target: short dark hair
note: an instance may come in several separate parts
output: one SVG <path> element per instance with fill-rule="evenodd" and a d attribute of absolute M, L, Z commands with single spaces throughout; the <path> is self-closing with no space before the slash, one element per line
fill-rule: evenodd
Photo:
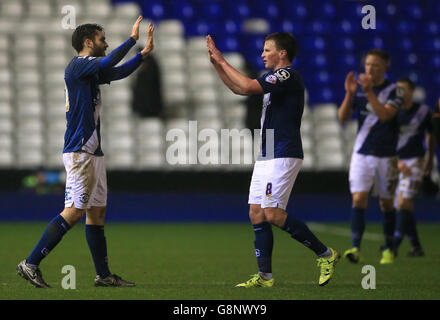
<path fill-rule="evenodd" d="M 404 77 L 400 78 L 397 82 L 401 82 L 406 83 L 411 90 L 415 90 L 416 86 L 415 82 L 413 81 L 408 77 Z"/>
<path fill-rule="evenodd" d="M 84 41 L 87 39 L 94 41 L 94 37 L 97 33 L 97 31 L 103 31 L 103 27 L 97 24 L 82 24 L 76 28 L 72 35 L 72 46 L 78 53 L 82 50 L 84 45 Z"/>
<path fill-rule="evenodd" d="M 388 53 L 384 50 L 375 48 L 376 49 L 371 49 L 367 52 L 366 56 L 371 55 L 377 56 L 378 57 L 382 59 L 385 63 L 388 68 L 390 64 L 390 58 Z"/>
<path fill-rule="evenodd" d="M 291 34 L 287 32 L 275 32 L 277 33 L 273 33 L 266 36 L 265 41 L 272 40 L 275 42 L 275 46 L 277 50 L 286 50 L 289 61 L 292 62 L 297 55 L 298 51 L 297 42 L 294 36 Z"/>

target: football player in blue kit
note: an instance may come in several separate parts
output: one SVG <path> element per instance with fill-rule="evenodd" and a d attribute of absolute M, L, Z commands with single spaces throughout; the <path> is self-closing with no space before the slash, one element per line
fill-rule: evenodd
<path fill-rule="evenodd" d="M 339 259 L 339 254 L 333 249 L 323 244 L 309 229 L 304 223 L 286 212 L 286 208 L 292 188 L 303 161 L 303 153 L 300 132 L 300 128 L 304 105 L 304 85 L 301 75 L 290 65 L 297 54 L 297 44 L 295 39 L 290 33 L 275 33 L 268 35 L 265 39 L 263 51 L 261 56 L 269 72 L 257 79 L 250 79 L 231 66 L 216 47 L 211 35 L 207 35 L 207 45 L 210 59 L 217 73 L 226 86 L 233 92 L 240 95 L 264 94 L 263 107 L 261 121 L 261 130 L 262 142 L 260 155 L 255 164 L 251 181 L 248 204 L 250 204 L 249 216 L 255 233 L 255 250 L 259 271 L 247 281 L 239 284 L 235 287 L 271 287 L 275 284 L 272 272 L 272 259 L 273 241 L 272 224 L 287 232 L 295 239 L 314 251 L 317 255 L 320 268 L 320 277 L 318 282 L 320 286 L 326 285 L 334 275 L 335 264 Z M 273 133 L 273 139 L 269 138 L 270 131 Z"/>
<path fill-rule="evenodd" d="M 397 119 L 399 127 L 399 137 L 397 147 L 399 161 L 398 166 L 400 172 L 399 177 L 399 181 L 396 194 L 397 208 L 397 224 L 394 236 L 394 251 L 395 256 L 405 234 L 413 247 L 408 254 L 411 257 L 419 257 L 424 255 L 416 227 L 416 221 L 414 215 L 414 197 L 416 196 L 423 181 L 423 177 L 430 174 L 433 167 L 434 151 L 434 141 L 432 135 L 432 114 L 430 108 L 425 104 L 417 103 L 413 101 L 413 96 L 415 88 L 415 84 L 410 78 L 402 78 L 397 81 L 397 86 L 401 88 L 404 92 L 403 104 L 397 115 Z M 426 151 L 423 144 L 426 140 Z M 427 157 L 425 161 L 425 155 L 427 150 Z"/>
<path fill-rule="evenodd" d="M 135 286 L 134 282 L 127 281 L 109 271 L 108 263 L 106 239 L 104 235 L 104 227 L 107 198 L 107 185 L 104 155 L 101 149 L 100 120 L 101 97 L 99 85 L 125 78 L 135 71 L 141 64 L 143 58 L 147 56 L 153 48 L 153 34 L 154 28 L 151 22 L 148 28 L 148 38 L 146 46 L 135 56 L 120 66 L 116 66 L 134 45 L 139 38 L 139 28 L 142 17 L 140 16 L 134 24 L 129 38 L 106 57 L 105 52 L 108 46 L 105 40 L 103 28 L 95 24 L 84 24 L 77 27 L 72 35 L 72 45 L 78 53 L 67 66 L 65 70 L 66 117 L 67 125 L 64 140 L 63 160 L 66 172 L 65 209 L 49 223 L 41 238 L 29 256 L 17 265 L 17 273 L 36 287 L 43 288 L 51 287 L 43 279 L 39 266 L 41 261 L 49 254 L 62 239 L 65 234 L 86 214 L 86 223 L 85 227 L 86 239 L 95 265 L 96 277 L 94 281 L 94 286 Z"/>
<path fill-rule="evenodd" d="M 380 49 L 372 49 L 367 52 L 364 65 L 365 73 L 360 74 L 357 80 L 353 72 L 348 73 L 345 82 L 345 97 L 338 111 L 338 118 L 342 123 L 352 118 L 353 113 L 357 111 L 358 129 L 350 165 L 349 176 L 350 191 L 352 195 L 351 229 L 352 237 L 352 248 L 345 251 L 343 256 L 351 262 L 356 263 L 361 259 L 360 251 L 362 236 L 365 229 L 365 215 L 370 190 L 374 187 L 375 194 L 379 194 L 379 204 L 384 216 L 384 229 L 385 242 L 382 253 L 381 264 L 388 264 L 393 262 L 393 235 L 395 230 L 396 216 L 393 202 L 398 179 L 397 158 L 397 152 L 398 126 L 396 117 L 397 111 L 402 102 L 402 90 L 384 77 L 389 64 L 389 58 L 388 53 Z"/>

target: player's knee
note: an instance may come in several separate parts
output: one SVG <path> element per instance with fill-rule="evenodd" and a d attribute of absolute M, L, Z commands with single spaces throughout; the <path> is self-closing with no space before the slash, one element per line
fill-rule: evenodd
<path fill-rule="evenodd" d="M 254 224 L 261 223 L 264 221 L 265 221 L 264 216 L 264 212 L 260 205 L 256 205 L 252 204 L 250 206 L 249 213 L 249 217 L 252 223 Z"/>
<path fill-rule="evenodd" d="M 366 208 L 368 203 L 368 194 L 366 193 L 354 193 L 352 197 L 353 207 L 360 208 Z"/>
<path fill-rule="evenodd" d="M 413 200 L 411 199 L 403 198 L 399 198 L 398 200 L 398 204 L 397 208 L 399 211 L 402 210 L 412 211 L 413 209 Z"/>
<path fill-rule="evenodd" d="M 97 224 L 103 224 L 105 219 L 106 211 L 106 207 L 94 207 L 92 208 L 87 210 L 87 219 L 92 222 L 90 223 Z"/>
<path fill-rule="evenodd" d="M 386 212 L 391 211 L 395 208 L 394 207 L 393 199 L 380 199 L 379 202 L 380 208 L 382 212 Z"/>
<path fill-rule="evenodd" d="M 71 207 L 66 207 L 61 214 L 66 221 L 71 227 L 75 225 L 77 222 L 81 220 L 84 214 L 84 210 L 82 209 L 78 209 L 73 206 Z"/>
<path fill-rule="evenodd" d="M 270 223 L 277 226 L 282 227 L 282 225 L 285 219 L 284 216 L 285 214 L 283 210 L 278 208 L 265 208 L 264 211 L 265 219 Z"/>

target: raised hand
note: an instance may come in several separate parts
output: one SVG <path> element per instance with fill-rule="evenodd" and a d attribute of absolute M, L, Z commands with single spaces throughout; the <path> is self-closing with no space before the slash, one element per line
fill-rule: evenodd
<path fill-rule="evenodd" d="M 142 21 L 143 17 L 141 16 L 140 15 L 134 24 L 132 28 L 132 32 L 130 37 L 137 41 L 139 38 L 139 32 L 140 22 Z"/>
<path fill-rule="evenodd" d="M 366 92 L 367 92 L 371 91 L 373 87 L 373 83 L 371 75 L 362 73 L 362 74 L 359 75 L 359 79 L 358 82 L 361 86 L 363 91 Z"/>
<path fill-rule="evenodd" d="M 349 72 L 346 77 L 344 87 L 345 85 L 345 89 L 349 94 L 354 96 L 355 92 L 356 94 L 357 84 L 354 73 L 353 72 Z"/>
<path fill-rule="evenodd" d="M 214 41 L 210 35 L 209 34 L 206 38 L 209 56 L 212 63 L 219 63 L 223 61 L 224 59 L 222 54 L 216 47 Z"/>
<path fill-rule="evenodd" d="M 152 23 L 150 22 L 148 26 L 147 33 L 147 41 L 146 45 L 142 51 L 141 50 L 141 54 L 145 57 L 146 56 L 153 50 L 154 46 L 154 39 L 153 35 L 154 31 L 154 27 Z"/>

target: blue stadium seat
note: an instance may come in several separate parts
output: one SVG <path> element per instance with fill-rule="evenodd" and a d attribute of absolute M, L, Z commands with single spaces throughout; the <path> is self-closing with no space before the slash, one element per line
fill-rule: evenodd
<path fill-rule="evenodd" d="M 321 0 L 317 1 L 308 1 L 308 7 L 311 14 L 315 19 L 319 19 L 323 21 L 328 21 L 330 22 L 335 16 L 336 18 L 337 11 L 336 6 L 335 6 L 333 1 L 326 1 Z M 317 7 L 319 7 L 319 10 L 316 10 Z"/>
<path fill-rule="evenodd" d="M 401 8 L 404 17 L 410 20 L 418 20 L 422 19 L 424 14 L 423 11 L 422 6 L 417 3 L 413 2 L 409 2 L 405 4 L 399 4 L 399 8 Z"/>
<path fill-rule="evenodd" d="M 240 49 L 240 45 L 238 40 L 236 37 L 229 35 L 225 36 L 220 37 L 216 44 L 220 51 L 225 52 L 238 52 Z"/>
<path fill-rule="evenodd" d="M 286 0 L 282 0 L 282 9 L 281 9 L 285 19 L 299 20 L 303 20 L 307 18 L 309 14 L 307 7 L 305 4 L 305 2 L 297 1 Z"/>
<path fill-rule="evenodd" d="M 185 32 L 186 36 L 205 36 L 208 34 L 214 35 L 218 34 L 217 31 L 217 26 L 215 22 L 211 21 L 204 20 L 200 20 L 198 21 L 193 21 L 186 23 L 185 24 Z"/>
<path fill-rule="evenodd" d="M 195 10 L 191 2 L 189 1 L 182 0 L 180 1 L 178 0 L 171 3 L 170 2 L 168 7 L 170 12 L 171 12 L 172 18 L 178 19 L 182 21 L 187 21 L 193 19 L 195 14 Z"/>
<path fill-rule="evenodd" d="M 365 15 L 361 12 L 364 5 L 357 1 L 341 1 L 338 3 L 337 12 L 339 20 L 342 19 L 351 19 L 355 20 L 359 23 L 364 16 Z"/>
<path fill-rule="evenodd" d="M 415 49 L 415 42 L 412 38 L 404 36 L 400 39 L 400 41 L 390 41 L 393 45 L 394 50 L 403 51 L 405 52 L 412 51 Z"/>
<path fill-rule="evenodd" d="M 309 36 L 304 38 L 303 45 L 305 50 L 311 52 L 325 50 L 327 49 L 327 42 L 325 38 L 323 37 L 319 37 Z"/>
<path fill-rule="evenodd" d="M 418 29 L 418 26 L 416 22 L 412 20 L 407 20 L 403 19 L 399 21 L 396 21 L 395 24 L 395 31 L 398 33 L 402 34 L 411 35 L 416 33 Z"/>
<path fill-rule="evenodd" d="M 225 5 L 226 16 L 229 18 L 237 19 L 242 20 L 250 18 L 251 14 L 251 10 L 247 1 L 245 0 L 238 0 L 234 1 L 228 1 Z"/>
<path fill-rule="evenodd" d="M 250 5 L 251 11 L 251 16 L 256 17 L 270 19 L 278 19 L 280 15 L 280 10 L 276 2 L 270 2 L 263 0 L 258 0 L 256 1 L 252 1 L 251 7 Z"/>
<path fill-rule="evenodd" d="M 315 73 L 317 71 L 315 70 L 325 69 L 328 67 L 330 62 L 324 52 L 318 52 L 316 53 L 308 54 L 306 55 L 307 59 L 305 59 L 303 64 L 308 68 L 313 69 Z"/>
<path fill-rule="evenodd" d="M 242 27 L 242 22 L 238 20 L 228 19 L 219 22 L 219 26 L 218 30 L 219 34 L 225 34 L 236 35 L 240 33 L 241 33 Z"/>
<path fill-rule="evenodd" d="M 204 0 L 200 2 L 200 4 L 198 10 L 196 10 L 196 15 L 197 15 L 201 18 L 212 20 L 217 20 L 222 18 L 223 17 L 223 13 L 222 8 L 219 2 L 220 1 L 210 0 Z"/>
<path fill-rule="evenodd" d="M 394 69 L 398 68 L 399 69 L 406 70 L 416 68 L 421 61 L 420 62 L 419 56 L 418 54 L 414 52 L 401 54 L 397 54 L 397 52 L 395 52 L 395 54 L 392 58 L 392 68 Z"/>
<path fill-rule="evenodd" d="M 250 55 L 255 55 L 257 53 L 260 55 L 263 51 L 265 35 L 253 34 L 242 34 L 239 38 L 242 49 L 245 53 L 247 55 L 252 56 Z"/>
<path fill-rule="evenodd" d="M 157 0 L 153 0 L 155 1 L 147 1 L 149 2 L 142 1 L 141 4 L 141 9 L 144 17 L 154 20 L 160 20 L 165 18 L 166 16 L 166 11 L 164 6 L 162 2 Z"/>
<path fill-rule="evenodd" d="M 307 89 L 309 93 L 309 104 L 312 105 L 325 102 L 334 102 L 335 100 L 335 95 L 333 89 L 330 87 L 314 87 L 306 86 Z"/>
<path fill-rule="evenodd" d="M 440 23 L 436 21 L 432 20 L 423 24 L 423 33 L 426 33 L 432 35 L 439 35 L 440 33 Z"/>
<path fill-rule="evenodd" d="M 361 25 L 359 21 L 360 20 L 343 19 L 338 21 L 337 20 L 335 27 L 334 26 L 335 32 L 335 33 L 340 34 L 350 34 L 350 35 L 359 33 L 361 29 Z"/>
<path fill-rule="evenodd" d="M 357 48 L 364 52 L 374 48 L 385 49 L 389 50 L 385 46 L 386 42 L 385 41 L 382 37 L 378 36 L 374 36 L 372 37 L 367 37 L 360 39 L 361 40 L 357 42 Z"/>
<path fill-rule="evenodd" d="M 417 51 L 426 52 L 424 51 L 433 52 L 440 52 L 440 36 L 435 37 L 429 36 L 420 36 L 416 44 L 417 46 Z"/>
<path fill-rule="evenodd" d="M 296 21 L 288 19 L 283 19 L 285 20 L 271 20 L 271 32 L 287 32 L 291 33 L 296 37 L 299 35 L 303 34 L 303 31 L 304 27 L 302 22 L 300 21 Z"/>
<path fill-rule="evenodd" d="M 327 35 L 332 33 L 333 31 L 333 24 L 329 23 L 328 21 L 314 20 L 307 23 L 306 24 L 306 34 L 315 35 Z"/>
<path fill-rule="evenodd" d="M 264 62 L 260 55 L 261 54 L 252 54 L 254 55 L 246 56 L 251 65 L 257 70 L 262 71 L 260 70 L 265 70 L 265 67 Z"/>
<path fill-rule="evenodd" d="M 361 62 L 360 59 L 353 54 L 352 53 L 348 53 L 342 54 L 339 53 L 334 55 L 330 62 L 333 66 L 339 67 L 340 69 L 350 71 L 348 70 L 353 70 L 357 69 L 361 66 Z M 345 74 L 344 77 L 345 79 Z"/>
<path fill-rule="evenodd" d="M 357 49 L 355 44 L 354 37 L 346 36 L 335 35 L 330 38 L 330 40 L 331 46 L 333 51 L 336 52 L 344 52 L 353 51 Z"/>
<path fill-rule="evenodd" d="M 327 70 L 323 69 L 322 70 L 316 71 L 311 74 L 313 74 L 312 81 L 314 87 L 320 87 L 327 86 L 329 85 L 331 81 L 331 77 L 329 72 Z"/>

